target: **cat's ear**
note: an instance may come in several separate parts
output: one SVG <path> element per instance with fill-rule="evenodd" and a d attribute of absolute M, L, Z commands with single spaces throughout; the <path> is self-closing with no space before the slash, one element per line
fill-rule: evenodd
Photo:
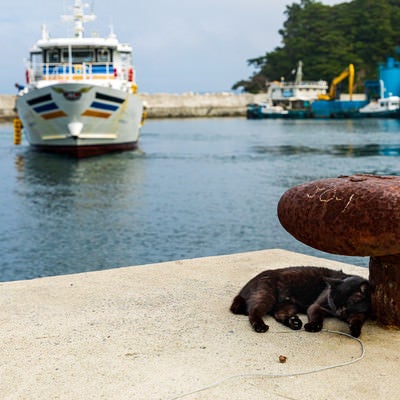
<path fill-rule="evenodd" d="M 369 282 L 365 281 L 367 282 L 363 282 L 360 286 L 360 292 L 364 294 L 365 293 L 369 292 L 370 288 Z"/>
<path fill-rule="evenodd" d="M 324 277 L 324 280 L 328 287 L 334 288 L 336 287 L 344 281 L 341 279 L 326 277 Z"/>

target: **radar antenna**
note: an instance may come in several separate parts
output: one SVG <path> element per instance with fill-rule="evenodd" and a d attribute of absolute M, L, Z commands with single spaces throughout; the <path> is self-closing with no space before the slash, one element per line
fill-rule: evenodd
<path fill-rule="evenodd" d="M 72 15 L 66 15 L 62 16 L 64 21 L 72 21 L 74 24 L 74 36 L 78 38 L 82 38 L 84 31 L 84 23 L 87 22 L 94 21 L 96 17 L 94 14 L 90 14 L 84 15 L 84 8 L 88 8 L 89 6 L 87 3 L 83 4 L 81 0 L 75 0 L 74 4 L 72 8 Z"/>

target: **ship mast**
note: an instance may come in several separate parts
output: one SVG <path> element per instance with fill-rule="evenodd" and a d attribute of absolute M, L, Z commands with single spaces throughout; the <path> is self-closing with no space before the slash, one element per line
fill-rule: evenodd
<path fill-rule="evenodd" d="M 295 83 L 296 85 L 300 85 L 302 82 L 303 73 L 302 72 L 302 68 L 303 64 L 302 61 L 299 61 L 298 63 L 298 67 L 296 73 Z"/>
<path fill-rule="evenodd" d="M 64 21 L 72 21 L 74 24 L 74 36 L 78 38 L 82 38 L 84 31 L 84 23 L 87 22 L 94 21 L 96 17 L 94 14 L 90 14 L 84 15 L 84 8 L 88 6 L 87 4 L 83 4 L 81 0 L 75 0 L 74 5 L 72 9 L 72 15 L 66 15 L 62 16 Z"/>

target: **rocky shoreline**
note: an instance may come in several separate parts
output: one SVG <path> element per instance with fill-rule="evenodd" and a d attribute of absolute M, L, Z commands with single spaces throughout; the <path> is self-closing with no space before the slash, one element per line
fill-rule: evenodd
<path fill-rule="evenodd" d="M 224 93 L 207 93 L 203 94 L 195 93 L 188 93 L 176 94 L 164 93 L 150 94 L 144 93 L 138 94 L 146 105 L 147 113 L 147 118 L 187 118 L 210 117 L 234 117 L 245 116 L 246 112 L 246 105 L 250 103 L 259 102 L 265 100 L 265 94 L 254 95 L 250 94 L 236 94 L 228 92 Z M 10 121 L 16 116 L 15 105 L 16 95 L 0 95 L 0 121 Z"/>

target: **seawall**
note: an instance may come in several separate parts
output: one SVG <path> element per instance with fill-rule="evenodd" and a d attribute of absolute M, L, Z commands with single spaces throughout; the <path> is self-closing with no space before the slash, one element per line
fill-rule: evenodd
<path fill-rule="evenodd" d="M 147 106 L 147 118 L 174 118 L 197 117 L 226 117 L 245 116 L 246 112 L 246 105 L 250 103 L 265 101 L 265 94 L 258 95 L 246 94 L 220 93 L 210 93 L 202 94 L 194 93 L 172 94 L 165 93 L 155 94 L 146 94 L 144 93 L 139 95 Z"/>
<path fill-rule="evenodd" d="M 237 94 L 225 92 L 227 93 L 208 93 L 204 94 L 192 93 L 175 94 L 165 93 L 150 94 L 144 93 L 138 94 L 145 104 L 147 109 L 147 118 L 182 118 L 205 117 L 226 117 L 245 116 L 246 112 L 246 105 L 255 102 L 259 102 L 265 100 L 265 94 L 254 95 L 250 94 Z M 16 95 L 0 95 L 0 120 L 11 120 L 16 116 L 15 107 Z"/>
<path fill-rule="evenodd" d="M 16 96 L 14 95 L 0 95 L 0 121 L 4 121 L 11 120 L 16 116 L 15 105 Z"/>

